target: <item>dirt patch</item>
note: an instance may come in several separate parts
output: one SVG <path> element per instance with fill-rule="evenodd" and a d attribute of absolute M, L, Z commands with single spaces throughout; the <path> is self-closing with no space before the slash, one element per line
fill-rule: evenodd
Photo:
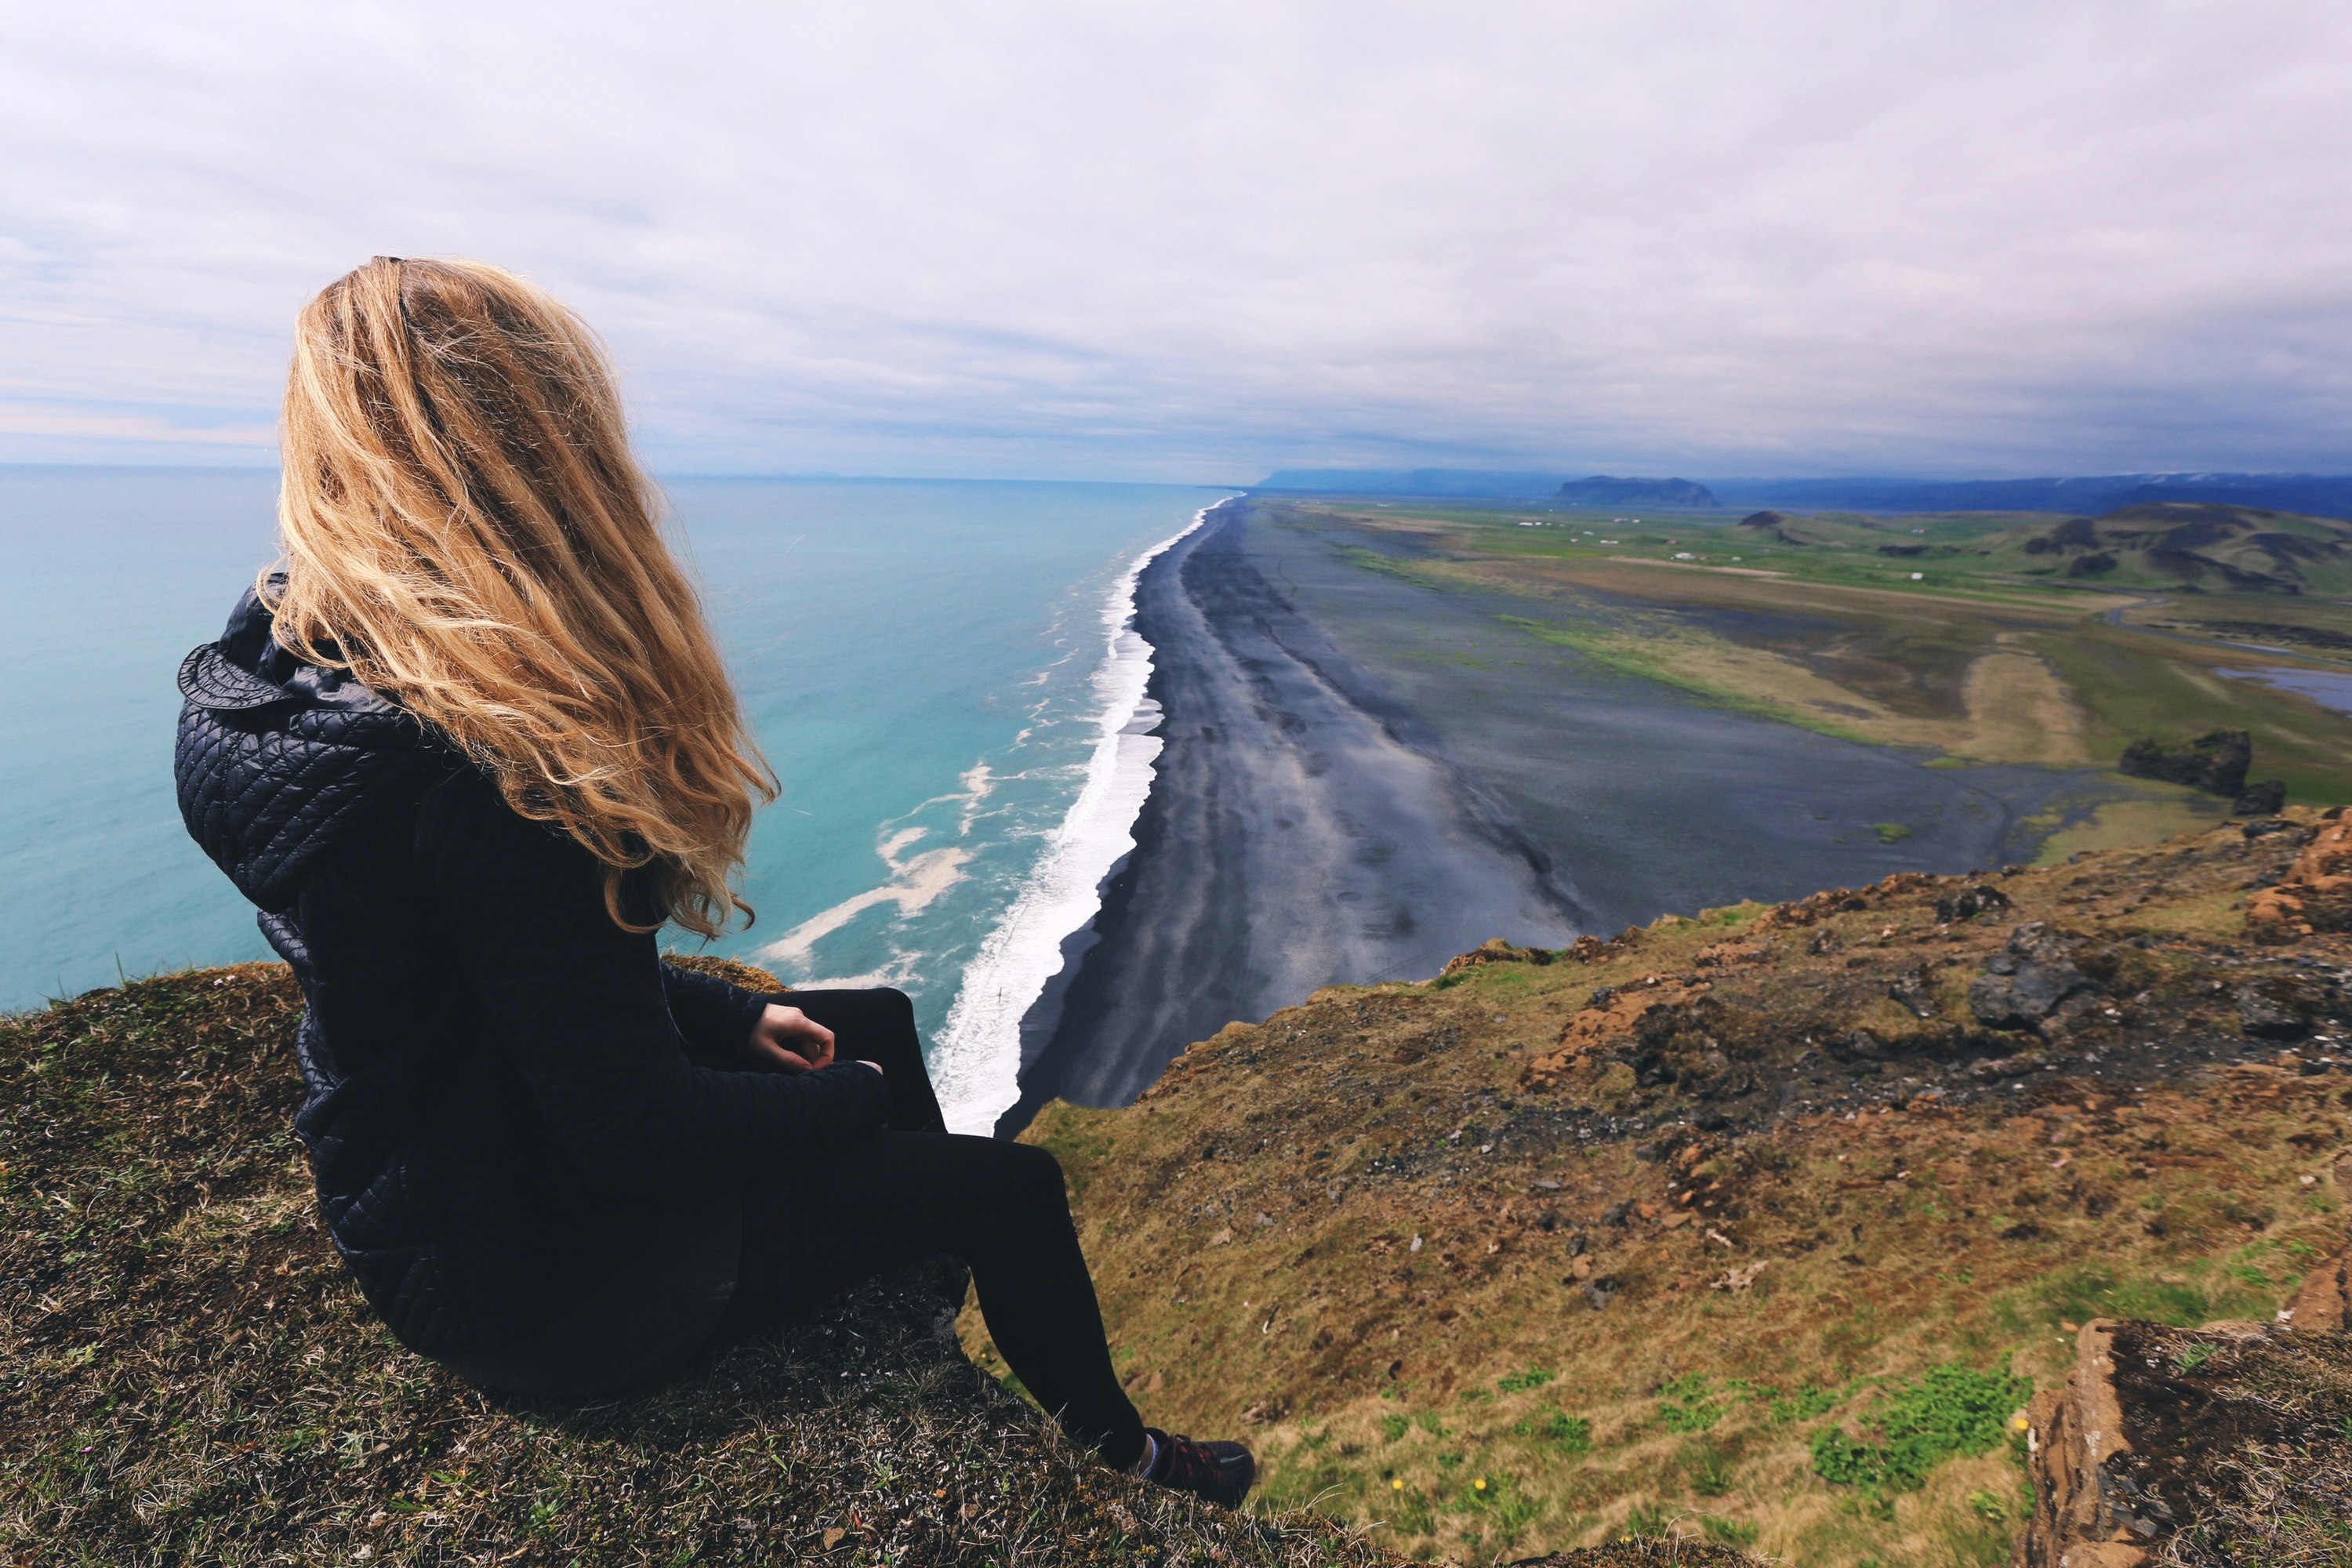
<path fill-rule="evenodd" d="M 1953 753 L 1980 760 L 2061 766 L 2084 765 L 2092 760 L 2083 738 L 2084 718 L 2063 683 L 2047 663 L 2032 654 L 2007 651 L 1984 655 L 1969 666 L 1963 690 L 1969 733 L 1951 746 Z"/>

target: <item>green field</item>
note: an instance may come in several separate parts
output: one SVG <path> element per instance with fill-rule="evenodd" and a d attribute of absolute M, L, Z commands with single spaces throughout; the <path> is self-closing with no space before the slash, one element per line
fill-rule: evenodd
<path fill-rule="evenodd" d="M 1573 647 L 1609 668 L 1668 683 L 1725 703 L 1850 739 L 1926 750 L 1944 765 L 1997 763 L 2106 771 L 2134 741 L 2179 742 L 2213 729 L 2246 729 L 2254 739 L 2253 779 L 2282 779 L 2294 802 L 2328 805 L 2352 800 L 2352 717 L 2263 678 L 2352 677 L 2352 524 L 2228 508 L 2137 508 L 2094 521 L 2031 513 L 1769 515 L 1744 524 L 1736 512 L 1630 516 L 1509 507 L 1322 500 L 1276 505 L 1282 525 L 1354 537 L 1360 563 L 1439 586 L 1509 595 L 1526 605 L 1506 618 L 1533 638 Z M 2055 847 L 2146 840 L 2209 818 L 2227 805 L 2173 786 L 2147 784 Z"/>

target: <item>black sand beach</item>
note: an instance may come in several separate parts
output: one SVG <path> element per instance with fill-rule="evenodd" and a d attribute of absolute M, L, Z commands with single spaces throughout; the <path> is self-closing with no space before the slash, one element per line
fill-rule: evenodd
<path fill-rule="evenodd" d="M 1608 672 L 1571 649 L 1538 641 L 1501 618 L 1528 609 L 1509 595 L 1434 590 L 1364 564 L 1392 542 L 1244 500 L 1228 504 L 1145 572 L 1138 589 L 1137 629 L 1152 645 L 1165 749 L 1129 857 L 1108 880 L 1099 915 L 1065 944 L 1066 966 L 1024 1024 L 1023 1097 L 1004 1122 L 1017 1128 L 1049 1097 L 1097 1106 L 1131 1101 L 1182 1047 L 1235 1018 L 1257 1020 L 1328 984 L 1429 975 L 1450 956 L 1495 937 L 1543 945 L 1746 899 L 1782 900 L 1907 868 L 1950 872 L 2029 857 L 2039 835 L 2024 819 L 2086 787 L 2081 775 L 2025 767 L 1927 768 L 1918 755 L 1843 741 L 1711 705 L 1662 685 Z M 1871 824 L 1905 823 L 1911 837 L 1883 843 Z"/>

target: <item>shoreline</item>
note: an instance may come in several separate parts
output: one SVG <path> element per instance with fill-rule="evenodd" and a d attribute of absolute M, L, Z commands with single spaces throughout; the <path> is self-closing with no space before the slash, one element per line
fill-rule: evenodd
<path fill-rule="evenodd" d="M 2069 802 L 2085 782 L 2071 773 L 2021 767 L 1933 770 L 1899 750 L 1822 736 L 1605 669 L 1511 628 L 1507 596 L 1433 591 L 1362 564 L 1365 541 L 1278 525 L 1279 509 L 1244 497 L 1222 505 L 1139 575 L 1135 626 L 1157 651 L 1145 698 L 1161 710 L 1161 751 L 1126 856 L 1109 869 L 1092 916 L 1060 941 L 1061 963 L 1021 1022 L 1020 1097 L 995 1125 L 1009 1136 L 1052 1098 L 1098 1106 L 1130 1103 L 1188 1044 L 1298 1003 L 1322 985 L 1423 978 L 1489 939 L 1542 947 L 1752 898 L 1774 901 L 1903 869 L 1957 871 L 2012 859 L 2035 815 Z M 1865 830 L 1885 819 L 1923 825 L 1899 844 Z"/>
<path fill-rule="evenodd" d="M 1160 708 L 1162 745 L 1153 787 L 1135 822 L 1133 849 L 1109 874 L 1094 917 L 1062 941 L 1064 964 L 1023 1022 L 1022 1096 L 997 1125 L 1001 1134 L 1018 1130 L 1048 1098 L 1124 1104 L 1147 1089 L 1181 1047 L 1236 1019 L 1256 1020 L 1322 986 L 1432 973 L 1454 954 L 1494 936 L 1558 947 L 1591 924 L 1592 914 L 1545 847 L 1521 831 L 1512 813 L 1457 766 L 1260 572 L 1242 545 L 1252 507 L 1245 498 L 1224 505 L 1145 572 L 1137 587 L 1137 627 L 1159 651 L 1146 698 Z"/>
<path fill-rule="evenodd" d="M 1135 847 L 1131 830 L 1152 791 L 1160 713 L 1150 694 L 1157 649 L 1137 628 L 1138 595 L 1142 577 L 1159 559 L 1205 526 L 1217 505 L 1197 510 L 1189 526 L 1139 552 L 1115 584 L 1101 611 L 1107 649 L 1091 679 L 1100 702 L 1096 745 L 1087 765 L 1086 780 L 1038 862 L 965 970 L 938 1039 L 934 1069 L 937 1091 L 951 1131 L 985 1133 L 1018 1098 L 1022 1022 L 1066 962 L 1063 932 L 1091 924 L 1105 880 Z"/>

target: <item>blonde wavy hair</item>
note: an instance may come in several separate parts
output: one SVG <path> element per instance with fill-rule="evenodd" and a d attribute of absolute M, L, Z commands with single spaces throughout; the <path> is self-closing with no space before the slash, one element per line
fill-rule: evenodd
<path fill-rule="evenodd" d="M 708 937 L 750 909 L 734 888 L 755 805 L 776 796 L 776 781 L 749 735 L 695 592 L 662 537 L 657 494 L 631 455 L 613 374 L 593 331 L 550 295 L 511 273 L 477 261 L 375 258 L 327 287 L 300 311 L 283 414 L 282 582 L 265 587 L 280 644 L 302 658 L 349 670 L 465 751 L 521 816 L 558 826 L 603 863 L 606 910 L 626 930 L 649 931 L 665 919 Z M 658 915 L 644 925 L 623 888 L 628 872 L 646 867 Z"/>

